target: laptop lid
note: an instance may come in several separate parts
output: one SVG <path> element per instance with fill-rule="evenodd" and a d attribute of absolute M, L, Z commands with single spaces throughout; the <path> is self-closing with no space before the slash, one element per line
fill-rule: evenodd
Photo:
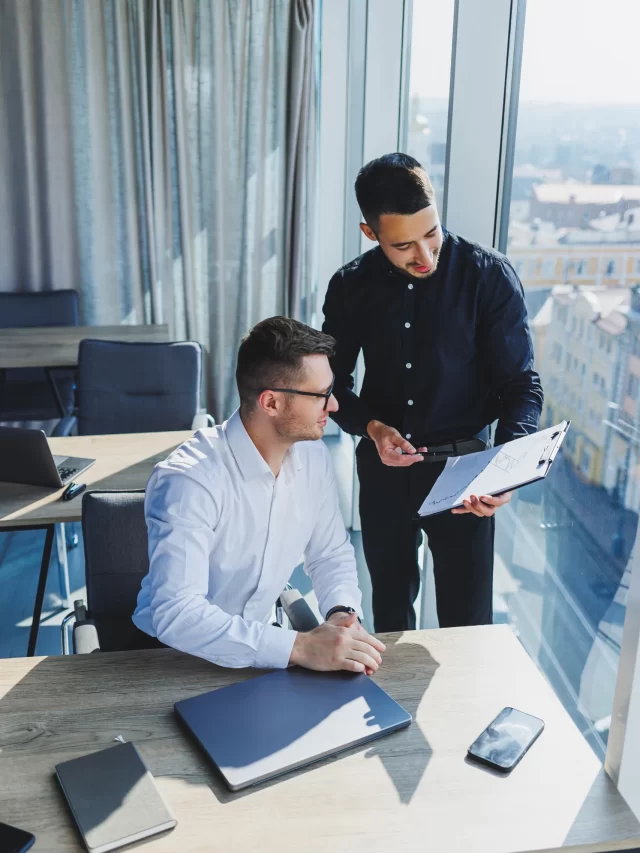
<path fill-rule="evenodd" d="M 8 482 L 56 488 L 60 488 L 63 484 L 58 468 L 43 430 L 11 427 L 0 427 L 0 482 Z M 70 457 L 56 457 L 77 474 L 89 467 L 95 460 Z"/>
<path fill-rule="evenodd" d="M 295 667 L 280 670 L 176 703 L 174 708 L 179 720 L 195 738 L 222 775 L 229 788 L 236 791 L 280 775 L 408 726 L 412 717 L 367 675 L 342 672 L 316 672 Z"/>

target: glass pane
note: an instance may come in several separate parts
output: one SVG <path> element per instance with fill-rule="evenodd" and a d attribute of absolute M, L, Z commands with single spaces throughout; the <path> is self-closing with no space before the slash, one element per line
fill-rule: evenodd
<path fill-rule="evenodd" d="M 454 0 L 413 0 L 409 82 L 408 86 L 409 102 L 406 152 L 417 159 L 429 174 L 436 194 L 437 204 L 441 209 L 444 190 L 451 63 Z"/>
<path fill-rule="evenodd" d="M 546 398 L 541 427 L 571 418 L 572 425 L 562 454 L 544 486 L 532 486 L 517 493 L 508 511 L 498 513 L 496 548 L 497 621 L 510 622 L 599 756 L 605 757 L 628 586 L 628 560 L 635 540 L 640 504 L 639 427 L 640 417 L 640 65 L 637 61 L 637 35 L 640 30 L 640 4 L 609 0 L 605 15 L 596 0 L 528 0 L 526 20 L 507 251 L 523 283 L 529 309 L 538 370 L 541 375 Z"/>

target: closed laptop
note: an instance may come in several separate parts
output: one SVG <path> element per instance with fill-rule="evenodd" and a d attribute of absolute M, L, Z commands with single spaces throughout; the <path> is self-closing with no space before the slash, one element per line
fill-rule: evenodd
<path fill-rule="evenodd" d="M 276 671 L 178 702 L 174 707 L 179 720 L 193 736 L 222 775 L 230 790 L 239 790 L 388 734 L 409 725 L 412 717 L 367 675 L 342 672 L 317 672 L 294 667 Z"/>

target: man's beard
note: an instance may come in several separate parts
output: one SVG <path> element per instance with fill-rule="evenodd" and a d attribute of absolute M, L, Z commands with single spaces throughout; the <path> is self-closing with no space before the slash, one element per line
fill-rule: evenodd
<path fill-rule="evenodd" d="M 405 275 L 413 279 L 422 280 L 428 279 L 430 277 L 436 272 L 440 256 L 440 249 L 436 252 L 434 252 L 434 260 L 432 268 L 430 269 L 428 273 L 412 273 L 411 269 L 415 269 L 415 267 L 398 267 Z"/>
<path fill-rule="evenodd" d="M 279 438 L 290 442 L 306 441 L 319 439 L 315 427 L 319 427 L 318 423 L 314 424 L 303 423 L 294 416 L 285 416 L 280 424 L 276 424 L 275 429 Z"/>

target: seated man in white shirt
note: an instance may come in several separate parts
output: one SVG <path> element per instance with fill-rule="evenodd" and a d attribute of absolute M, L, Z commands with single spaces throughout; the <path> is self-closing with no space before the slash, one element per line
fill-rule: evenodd
<path fill-rule="evenodd" d="M 133 620 L 141 631 L 167 645 L 227 667 L 286 667 L 292 663 L 316 670 L 346 670 L 371 673 L 378 669 L 384 644 L 366 632 L 359 621 L 361 594 L 358 588 L 354 553 L 340 513 L 332 461 L 321 438 L 330 412 L 337 410 L 329 359 L 334 349 L 334 339 L 297 321 L 278 316 L 259 323 L 244 339 L 239 349 L 236 375 L 241 406 L 224 424 L 199 431 L 155 468 L 146 489 L 145 510 L 149 541 L 150 570 L 142 583 Z M 325 622 L 309 633 L 299 633 L 270 624 L 272 609 L 302 555 Z"/>

